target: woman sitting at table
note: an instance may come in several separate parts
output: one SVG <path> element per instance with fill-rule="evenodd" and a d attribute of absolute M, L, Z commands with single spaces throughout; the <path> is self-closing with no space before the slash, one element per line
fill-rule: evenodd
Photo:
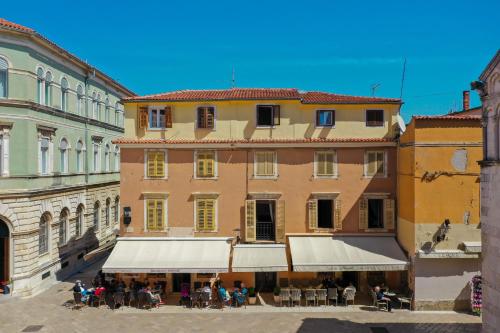
<path fill-rule="evenodd" d="M 190 302 L 190 284 L 188 283 L 182 283 L 181 288 L 181 294 L 180 305 L 188 305 Z"/>
<path fill-rule="evenodd" d="M 229 296 L 228 298 L 228 293 L 226 289 L 224 287 L 221 281 L 219 284 L 218 292 L 219 296 L 223 303 L 230 305 L 231 304 L 231 300 Z"/>
<path fill-rule="evenodd" d="M 236 306 L 241 305 L 245 302 L 248 291 L 243 282 L 242 282 L 240 288 L 236 288 L 233 294 L 233 301 L 235 302 Z"/>
<path fill-rule="evenodd" d="M 385 296 L 380 287 L 378 286 L 376 286 L 374 290 L 378 301 L 386 301 L 387 303 L 388 312 L 391 312 L 392 310 L 391 299 Z"/>

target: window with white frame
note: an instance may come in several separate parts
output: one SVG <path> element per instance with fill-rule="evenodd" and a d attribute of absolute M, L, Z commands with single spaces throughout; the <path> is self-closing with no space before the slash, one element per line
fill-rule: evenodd
<path fill-rule="evenodd" d="M 51 72 L 47 71 L 46 75 L 45 76 L 45 94 L 44 99 L 45 105 L 50 106 L 52 105 L 52 82 L 53 78 Z"/>
<path fill-rule="evenodd" d="M 66 78 L 62 78 L 61 83 L 61 110 L 64 111 L 68 111 L 68 100 L 69 84 Z"/>
<path fill-rule="evenodd" d="M 10 125 L 0 125 L 0 177 L 5 177 L 9 176 L 9 152 L 10 130 Z"/>
<path fill-rule="evenodd" d="M 315 152 L 314 157 L 314 176 L 318 178 L 331 178 L 337 176 L 337 169 L 336 152 L 332 150 L 326 151 L 319 151 Z"/>
<path fill-rule="evenodd" d="M 119 105 L 117 102 L 115 105 L 114 121 L 114 125 L 118 126 L 120 125 L 120 121 L 119 116 L 120 118 L 120 112 Z"/>
<path fill-rule="evenodd" d="M 79 140 L 76 145 L 76 162 L 77 172 L 79 173 L 83 172 L 84 152 L 84 146 L 82 141 L 80 140 Z"/>
<path fill-rule="evenodd" d="M 97 110 L 96 119 L 100 121 L 102 120 L 101 117 L 102 117 L 101 110 L 102 104 L 101 100 L 101 96 L 99 93 L 97 96 Z"/>
<path fill-rule="evenodd" d="M 110 224 L 111 216 L 111 199 L 109 198 L 107 198 L 106 202 L 105 219 L 105 224 L 107 228 Z"/>
<path fill-rule="evenodd" d="M 166 127 L 166 110 L 163 108 L 150 108 L 149 111 L 149 128 L 154 129 L 161 129 Z"/>
<path fill-rule="evenodd" d="M 97 97 L 96 92 L 93 92 L 92 95 L 92 117 L 93 119 L 97 119 Z"/>
<path fill-rule="evenodd" d="M 78 115 L 83 115 L 84 113 L 84 93 L 82 85 L 79 84 L 77 87 L 77 100 L 76 111 Z"/>
<path fill-rule="evenodd" d="M 75 233 L 76 237 L 80 237 L 82 234 L 84 218 L 84 210 L 83 205 L 80 204 L 77 209 L 76 213 L 75 228 Z"/>
<path fill-rule="evenodd" d="M 335 111 L 333 110 L 317 110 L 316 113 L 316 126 L 319 127 L 331 127 L 335 126 Z"/>
<path fill-rule="evenodd" d="M 67 236 L 68 224 L 69 213 L 67 209 L 63 209 L 60 215 L 59 224 L 59 241 L 58 243 L 60 246 L 66 244 L 67 240 Z"/>
<path fill-rule="evenodd" d="M 109 98 L 106 98 L 105 103 L 105 122 L 108 123 L 110 122 L 110 110 L 111 106 L 110 105 Z"/>
<path fill-rule="evenodd" d="M 49 233 L 50 221 L 50 217 L 49 213 L 44 213 L 41 218 L 40 220 L 39 227 L 39 255 L 42 255 L 48 252 L 49 248 Z"/>
<path fill-rule="evenodd" d="M 60 150 L 60 172 L 63 173 L 68 173 L 68 151 L 69 147 L 68 142 L 65 138 L 62 138 L 60 144 L 59 148 Z"/>
<path fill-rule="evenodd" d="M 37 70 L 37 103 L 42 104 L 44 104 L 44 91 L 45 75 L 44 70 L 40 67 L 38 67 Z"/>
<path fill-rule="evenodd" d="M 365 176 L 370 177 L 382 177 L 386 176 L 387 171 L 386 160 L 386 156 L 385 151 L 365 151 L 365 165 L 364 169 L 365 173 Z"/>
<path fill-rule="evenodd" d="M 100 144 L 96 142 L 94 142 L 93 145 L 93 172 L 95 173 L 100 172 L 101 161 L 100 158 Z"/>
<path fill-rule="evenodd" d="M 50 156 L 49 158 L 50 152 L 50 138 L 48 137 L 41 137 L 40 144 L 40 152 L 39 150 L 40 158 L 40 172 L 43 176 L 50 173 Z"/>
<path fill-rule="evenodd" d="M 0 98 L 7 98 L 7 94 L 8 76 L 8 63 L 6 59 L 0 57 Z"/>
<path fill-rule="evenodd" d="M 105 146 L 105 152 L 104 156 L 105 162 L 105 171 L 108 172 L 110 171 L 110 147 L 107 143 Z"/>
<path fill-rule="evenodd" d="M 99 229 L 100 215 L 100 202 L 98 201 L 96 201 L 94 205 L 93 216 L 93 226 L 95 231 L 97 231 Z"/>
<path fill-rule="evenodd" d="M 120 169 L 120 150 L 118 146 L 115 146 L 114 155 L 114 169 L 115 171 L 119 171 Z"/>
<path fill-rule="evenodd" d="M 277 177 L 277 156 L 276 152 L 272 151 L 259 151 L 254 153 L 254 176 L 262 178 L 270 178 Z"/>
<path fill-rule="evenodd" d="M 197 150 L 195 153 L 195 162 L 196 178 L 213 178 L 217 177 L 217 152 L 213 150 Z"/>

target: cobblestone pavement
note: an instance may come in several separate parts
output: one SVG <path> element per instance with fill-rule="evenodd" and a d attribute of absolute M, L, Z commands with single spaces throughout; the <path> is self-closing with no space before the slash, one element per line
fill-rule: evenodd
<path fill-rule="evenodd" d="M 172 305 L 150 310 L 140 310 L 127 307 L 113 311 L 106 306 L 76 310 L 67 307 L 65 303 L 72 299 L 71 282 L 63 282 L 53 286 L 47 291 L 28 299 L 12 299 L 0 302 L 0 332 L 4 333 L 28 331 L 35 332 L 152 332 L 250 332 L 297 332 L 301 333 L 312 332 L 329 332 L 342 333 L 346 332 L 365 333 L 480 333 L 480 318 L 469 315 L 450 312 L 412 312 L 405 310 L 397 310 L 392 313 L 374 311 L 369 307 L 358 306 L 346 308 L 342 307 L 296 308 L 277 308 L 273 306 L 248 306 L 247 308 L 218 310 L 213 309 L 191 310 Z M 77 277 L 86 281 L 95 274 L 95 269 L 91 268 Z"/>

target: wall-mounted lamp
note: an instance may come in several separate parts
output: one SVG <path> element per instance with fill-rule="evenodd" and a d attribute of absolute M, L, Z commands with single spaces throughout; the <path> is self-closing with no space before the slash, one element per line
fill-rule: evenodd
<path fill-rule="evenodd" d="M 451 227 L 450 225 L 450 221 L 449 219 L 445 219 L 444 223 L 439 227 L 437 236 L 436 237 L 436 241 L 439 242 L 440 242 L 446 239 L 446 235 Z"/>
<path fill-rule="evenodd" d="M 124 207 L 123 209 L 124 217 L 123 222 L 127 227 L 131 222 L 131 208 L 129 207 Z"/>

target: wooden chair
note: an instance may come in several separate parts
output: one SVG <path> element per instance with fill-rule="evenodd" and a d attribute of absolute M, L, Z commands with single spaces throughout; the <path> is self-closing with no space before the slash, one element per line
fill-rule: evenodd
<path fill-rule="evenodd" d="M 297 302 L 300 308 L 301 298 L 301 290 L 297 288 L 293 288 L 295 289 L 291 289 L 291 302 L 292 306 Z"/>
<path fill-rule="evenodd" d="M 396 297 L 398 301 L 399 303 L 400 301 L 400 306 L 401 310 L 403 308 L 403 304 L 408 304 L 409 310 L 412 310 L 412 304 L 413 296 L 413 292 L 411 292 L 409 297 L 402 296 L 398 296 Z"/>
<path fill-rule="evenodd" d="M 305 292 L 305 299 L 306 305 L 307 307 L 312 300 L 313 303 L 315 307 L 316 305 L 316 291 L 313 289 L 307 289 Z"/>
<path fill-rule="evenodd" d="M 317 301 L 317 305 L 319 306 L 319 302 L 322 301 L 323 301 L 325 306 L 328 305 L 327 289 L 317 289 L 316 292 Z"/>
<path fill-rule="evenodd" d="M 94 296 L 93 299 L 93 304 L 94 306 L 97 301 L 97 305 L 98 307 L 102 304 L 106 305 L 106 292 L 104 291 L 100 293 L 99 296 Z"/>
<path fill-rule="evenodd" d="M 124 306 L 125 304 L 125 296 L 124 292 L 115 292 L 113 296 L 113 309 L 114 309 L 118 306 L 116 305 Z"/>
<path fill-rule="evenodd" d="M 373 304 L 373 306 L 377 307 L 377 309 L 383 309 L 388 310 L 388 302 L 385 300 L 378 300 L 377 297 L 376 293 L 372 290 L 370 288 L 370 293 L 372 298 Z"/>
<path fill-rule="evenodd" d="M 210 305 L 210 293 L 206 292 L 201 292 L 200 297 L 200 303 L 202 307 L 204 307 L 208 305 Z"/>
<path fill-rule="evenodd" d="M 349 301 L 352 301 L 353 306 L 355 302 L 355 295 L 356 291 L 352 289 L 347 289 L 345 290 L 344 301 L 345 305 L 347 306 Z"/>
<path fill-rule="evenodd" d="M 195 306 L 201 307 L 201 292 L 194 291 L 196 292 L 191 293 L 190 300 L 190 307 L 191 309 Z"/>
<path fill-rule="evenodd" d="M 82 294 L 79 292 L 73 292 L 74 302 L 74 306 L 73 304 L 72 310 L 78 309 L 78 310 L 82 308 L 82 307 L 86 305 L 82 302 L 81 297 L 82 299 Z"/>
<path fill-rule="evenodd" d="M 335 304 L 337 307 L 338 303 L 338 293 L 337 288 L 328 288 L 327 291 L 327 296 L 329 301 L 335 301 Z"/>
<path fill-rule="evenodd" d="M 288 304 L 288 306 L 290 306 L 290 302 L 291 294 L 290 289 L 284 288 L 280 290 L 280 306 L 283 306 L 283 302 L 287 302 Z"/>

